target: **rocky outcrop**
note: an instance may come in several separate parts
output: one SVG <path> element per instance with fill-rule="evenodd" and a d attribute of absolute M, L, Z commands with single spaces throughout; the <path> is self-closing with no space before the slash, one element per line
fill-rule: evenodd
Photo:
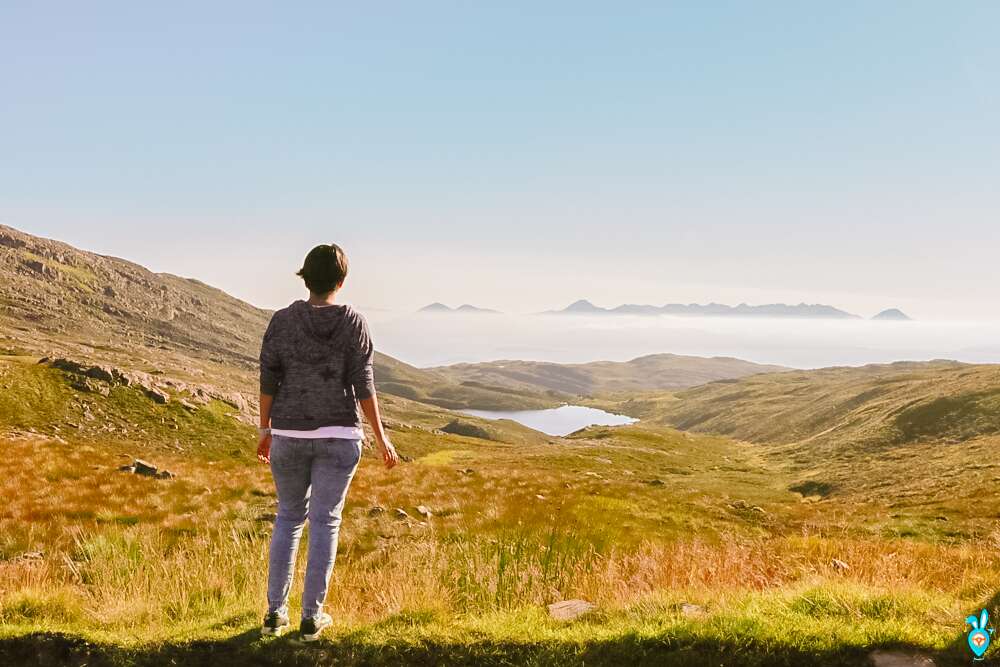
<path fill-rule="evenodd" d="M 498 440 L 496 434 L 486 427 L 467 421 L 456 419 L 443 426 L 440 430 L 445 433 L 488 440 Z"/>
<path fill-rule="evenodd" d="M 240 421 L 252 423 L 256 407 L 249 402 L 246 397 L 238 392 L 225 392 L 206 385 L 199 385 L 158 377 L 146 372 L 125 370 L 105 364 L 91 364 L 66 358 L 43 358 L 38 362 L 63 371 L 74 377 L 70 386 L 79 391 L 108 395 L 111 388 L 118 386 L 138 389 L 153 402 L 163 405 L 177 399 L 186 410 L 193 411 L 198 409 L 197 404 L 205 405 L 212 400 L 218 400 L 236 409 Z"/>
<path fill-rule="evenodd" d="M 126 371 L 106 365 L 92 365 L 65 358 L 52 359 L 44 358 L 38 362 L 46 364 L 53 368 L 61 370 L 84 379 L 91 379 L 111 385 L 118 385 L 138 388 L 148 397 L 155 402 L 162 404 L 169 402 L 170 397 L 162 387 L 147 373 L 135 371 Z M 77 380 L 73 387 L 93 391 L 85 380 Z"/>

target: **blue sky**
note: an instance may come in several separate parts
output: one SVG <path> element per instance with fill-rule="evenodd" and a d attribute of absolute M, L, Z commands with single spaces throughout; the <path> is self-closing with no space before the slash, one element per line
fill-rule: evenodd
<path fill-rule="evenodd" d="M 1000 4 L 989 2 L 907 2 L 471 3 L 51 3 L 3 2 L 0 16 L 0 223 L 205 280 L 260 305 L 277 306 L 299 294 L 294 271 L 311 244 L 334 240 L 346 247 L 354 265 L 345 298 L 367 307 L 411 309 L 434 300 L 527 311 L 553 307 L 585 296 L 601 303 L 691 301 L 822 301 L 867 314 L 896 305 L 924 318 L 978 316 L 998 285 L 997 220 L 1000 209 L 1000 39 Z"/>

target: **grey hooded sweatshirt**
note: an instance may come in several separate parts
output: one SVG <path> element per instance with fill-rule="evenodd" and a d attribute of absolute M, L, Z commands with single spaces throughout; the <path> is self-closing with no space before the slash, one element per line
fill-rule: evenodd
<path fill-rule="evenodd" d="M 278 429 L 311 430 L 325 426 L 361 426 L 357 401 L 370 397 L 375 392 L 372 365 L 374 351 L 367 323 L 361 314 L 348 305 L 313 306 L 300 300 L 274 313 L 264 336 L 260 356 L 260 393 L 274 396 L 271 415 L 271 426 Z"/>

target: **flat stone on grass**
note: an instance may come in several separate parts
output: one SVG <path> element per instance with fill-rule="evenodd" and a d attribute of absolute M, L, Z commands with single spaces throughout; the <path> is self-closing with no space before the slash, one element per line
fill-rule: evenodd
<path fill-rule="evenodd" d="M 586 614 L 594 609 L 596 606 L 584 600 L 574 599 L 570 600 L 561 601 L 548 605 L 548 610 L 549 614 L 553 619 L 561 621 L 567 621 L 576 619 Z"/>
<path fill-rule="evenodd" d="M 869 656 L 870 663 L 875 667 L 935 667 L 936 663 L 929 656 L 918 654 L 899 651 L 875 650 Z"/>

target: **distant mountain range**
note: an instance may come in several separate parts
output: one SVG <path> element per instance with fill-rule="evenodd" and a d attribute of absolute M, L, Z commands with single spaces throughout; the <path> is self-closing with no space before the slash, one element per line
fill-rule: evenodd
<path fill-rule="evenodd" d="M 667 304 L 662 306 L 625 304 L 612 308 L 599 307 L 586 300 L 578 300 L 562 310 L 548 311 L 544 314 L 596 314 L 619 315 L 664 315 L 718 317 L 759 317 L 821 319 L 864 319 L 859 316 L 828 305 L 801 303 L 797 305 L 780 304 L 750 305 L 743 303 L 737 306 L 730 306 L 716 303 L 702 304 Z M 883 320 L 910 320 L 907 316 L 898 309 L 889 309 L 878 314 L 872 319 Z"/>
<path fill-rule="evenodd" d="M 436 302 L 420 308 L 418 312 L 429 313 L 466 313 L 489 314 L 497 314 L 501 311 L 481 308 L 468 304 L 464 304 L 456 308 L 452 308 L 439 302 Z"/>

